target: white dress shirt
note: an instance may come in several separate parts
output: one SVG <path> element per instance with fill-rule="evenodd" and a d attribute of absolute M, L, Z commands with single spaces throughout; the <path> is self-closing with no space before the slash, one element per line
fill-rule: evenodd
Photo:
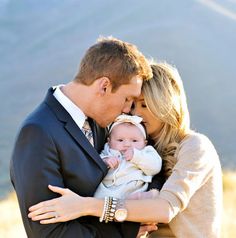
<path fill-rule="evenodd" d="M 58 101 L 65 109 L 70 115 L 80 129 L 82 129 L 82 128 L 87 117 L 86 116 L 80 108 L 76 105 L 62 92 L 60 88 L 64 86 L 65 85 L 58 85 L 53 87 L 54 88 L 56 88 L 53 94 L 53 95 Z"/>

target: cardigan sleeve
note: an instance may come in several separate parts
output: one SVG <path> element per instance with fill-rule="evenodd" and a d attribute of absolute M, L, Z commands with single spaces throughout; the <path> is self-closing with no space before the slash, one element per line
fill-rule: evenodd
<path fill-rule="evenodd" d="M 146 146 L 144 149 L 140 150 L 134 149 L 134 153 L 133 157 L 131 161 L 133 163 L 145 173 L 143 174 L 149 175 L 147 176 L 152 176 L 160 172 L 162 164 L 162 160 L 160 156 L 155 149 L 151 146 Z"/>
<path fill-rule="evenodd" d="M 171 209 L 171 219 L 178 214 L 178 213 L 186 208 L 191 198 L 194 194 L 207 180 L 211 174 L 214 163 L 218 157 L 214 147 L 208 138 L 203 135 L 197 133 L 187 137 L 180 145 L 179 151 L 177 155 L 177 162 L 173 169 L 172 173 L 165 183 L 162 189 L 161 189 L 159 197 L 169 202 Z"/>

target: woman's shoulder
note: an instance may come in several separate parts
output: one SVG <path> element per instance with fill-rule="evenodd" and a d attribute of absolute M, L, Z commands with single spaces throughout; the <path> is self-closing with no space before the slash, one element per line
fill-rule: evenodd
<path fill-rule="evenodd" d="M 216 150 L 214 146 L 208 137 L 200 133 L 195 132 L 193 131 L 188 134 L 182 141 L 179 146 L 178 152 L 177 152 L 176 156 L 178 161 L 181 162 L 181 166 L 195 168 L 199 168 L 203 169 L 207 171 L 212 168 L 218 166 L 219 162 L 219 157 Z"/>
<path fill-rule="evenodd" d="M 209 153 L 213 153 L 216 154 L 216 151 L 214 146 L 210 139 L 205 135 L 194 131 L 191 131 L 182 141 L 180 144 L 180 150 L 186 151 L 186 150 L 195 152 L 199 151 L 199 153 L 205 152 Z"/>
<path fill-rule="evenodd" d="M 181 142 L 180 145 L 194 145 L 199 146 L 204 145 L 202 146 L 209 145 L 213 146 L 213 145 L 211 141 L 206 135 L 193 131 L 192 131 L 190 132 L 189 132 Z"/>

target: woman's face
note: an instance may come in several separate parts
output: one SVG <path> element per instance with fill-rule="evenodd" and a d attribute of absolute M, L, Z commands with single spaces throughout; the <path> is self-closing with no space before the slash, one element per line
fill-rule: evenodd
<path fill-rule="evenodd" d="M 141 95 L 134 103 L 134 109 L 132 110 L 132 114 L 135 115 L 139 116 L 143 118 L 143 122 L 146 128 L 147 132 L 148 135 L 152 138 L 153 138 L 158 134 L 162 127 L 163 123 L 156 117 L 153 114 L 147 107 L 145 102 L 144 99 L 143 95 Z"/>

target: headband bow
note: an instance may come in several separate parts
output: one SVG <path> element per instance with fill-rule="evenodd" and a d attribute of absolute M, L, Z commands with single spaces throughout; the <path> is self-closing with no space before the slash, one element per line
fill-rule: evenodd
<path fill-rule="evenodd" d="M 134 116 L 123 114 L 121 115 L 120 115 L 116 118 L 114 122 L 109 129 L 109 134 L 113 128 L 118 125 L 122 123 L 130 123 L 138 127 L 141 131 L 144 136 L 145 139 L 146 137 L 146 133 L 144 128 L 142 124 L 141 123 L 143 119 L 142 118 L 138 116 Z"/>

